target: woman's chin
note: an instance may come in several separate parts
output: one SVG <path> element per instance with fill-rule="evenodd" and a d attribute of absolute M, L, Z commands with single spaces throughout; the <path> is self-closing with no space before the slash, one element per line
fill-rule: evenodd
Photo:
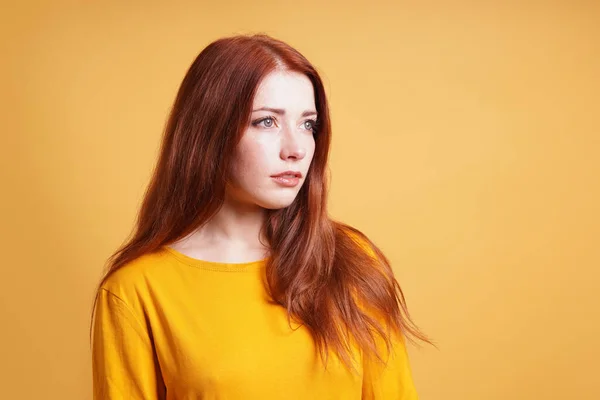
<path fill-rule="evenodd" d="M 293 196 L 280 196 L 276 198 L 262 199 L 259 204 L 262 207 L 266 209 L 273 210 L 282 209 L 287 207 L 291 205 L 297 196 Z"/>

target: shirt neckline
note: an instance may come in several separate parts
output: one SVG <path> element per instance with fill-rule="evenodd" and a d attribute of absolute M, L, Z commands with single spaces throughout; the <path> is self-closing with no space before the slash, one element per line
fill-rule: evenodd
<path fill-rule="evenodd" d="M 195 267 L 214 271 L 235 272 L 247 272 L 259 270 L 265 267 L 268 258 L 249 262 L 235 263 L 220 262 L 210 261 L 194 258 L 184 254 L 168 246 L 162 246 L 163 249 L 182 263 Z"/>

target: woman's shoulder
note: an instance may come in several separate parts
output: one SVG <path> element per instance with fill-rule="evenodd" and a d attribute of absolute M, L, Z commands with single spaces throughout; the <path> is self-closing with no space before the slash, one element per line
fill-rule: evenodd
<path fill-rule="evenodd" d="M 163 275 L 169 272 L 169 268 L 164 268 L 168 260 L 162 249 L 153 253 L 145 254 L 123 265 L 117 269 L 109 273 L 103 280 L 99 289 L 107 292 L 119 298 L 127 303 L 130 303 L 141 294 L 147 292 L 151 286 L 165 278 Z"/>
<path fill-rule="evenodd" d="M 359 229 L 346 224 L 340 224 L 339 229 L 344 241 L 351 244 L 354 249 L 349 251 L 355 259 L 357 252 L 361 253 L 359 257 L 361 261 L 360 268 L 367 268 L 363 272 L 367 272 L 371 269 L 376 269 L 380 275 L 384 277 L 387 281 L 394 279 L 394 273 L 391 267 L 389 259 L 386 256 L 373 240 Z M 363 254 L 366 258 L 362 258 Z"/>
<path fill-rule="evenodd" d="M 350 225 L 342 223 L 338 223 L 338 228 L 340 233 L 343 237 L 348 238 L 357 245 L 366 253 L 372 257 L 376 258 L 376 253 L 374 249 L 374 244 L 368 236 L 364 233 L 358 229 Z"/>

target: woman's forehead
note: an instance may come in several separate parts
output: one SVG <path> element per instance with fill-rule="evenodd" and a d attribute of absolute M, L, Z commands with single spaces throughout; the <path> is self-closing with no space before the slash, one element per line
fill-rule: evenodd
<path fill-rule="evenodd" d="M 275 71 L 266 76 L 259 85 L 253 103 L 253 110 L 265 107 L 271 108 L 282 109 L 291 112 L 302 112 L 306 110 L 314 109 L 314 89 L 311 81 L 303 74 L 295 72 L 283 71 Z"/>

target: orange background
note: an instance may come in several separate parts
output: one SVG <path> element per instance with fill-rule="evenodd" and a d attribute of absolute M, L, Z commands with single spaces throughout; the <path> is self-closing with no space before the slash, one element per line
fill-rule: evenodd
<path fill-rule="evenodd" d="M 235 33 L 266 32 L 295 46 L 321 70 L 332 107 L 333 129 L 331 212 L 333 216 L 357 226 L 370 236 L 390 257 L 416 320 L 440 347 L 410 348 L 415 382 L 423 399 L 465 400 L 546 399 L 600 399 L 600 316 L 598 291 L 600 287 L 600 5 L 597 1 L 475 2 L 441 0 L 416 2 L 260 2 L 226 1 L 212 2 L 32 1 L 3 5 L 0 15 L 1 151 L 3 258 L 0 285 L 0 376 L 3 399 L 91 399 L 91 375 L 87 329 L 93 292 L 105 259 L 129 233 L 157 153 L 161 131 L 181 79 L 198 52 L 212 40 Z"/>

